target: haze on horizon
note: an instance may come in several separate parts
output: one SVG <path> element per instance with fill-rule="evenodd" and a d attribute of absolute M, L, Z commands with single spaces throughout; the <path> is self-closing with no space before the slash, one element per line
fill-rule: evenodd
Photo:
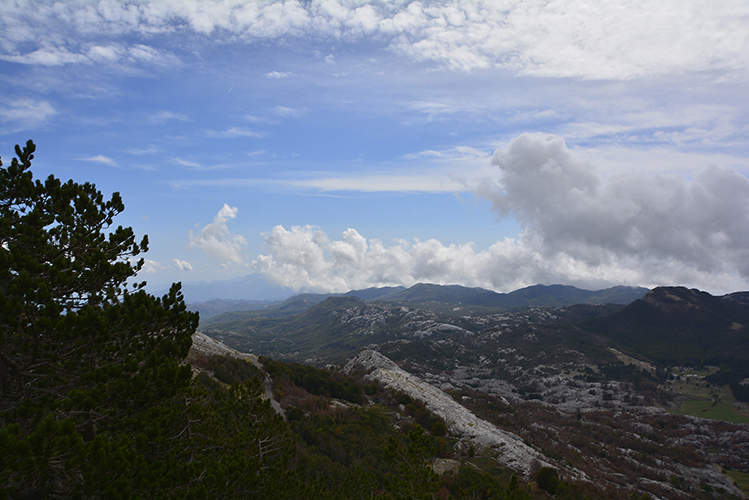
<path fill-rule="evenodd" d="M 434 2 L 172 0 L 168 1 L 24 1 L 0 3 L 0 154 L 8 164 L 15 146 L 33 138 L 38 147 L 34 175 L 93 182 L 105 193 L 120 191 L 127 209 L 117 222 L 150 237 L 144 279 L 152 283 L 217 281 L 258 272 L 274 283 L 297 290 L 329 292 L 422 282 L 471 286 L 506 292 L 539 283 L 598 289 L 620 284 L 633 286 L 684 285 L 719 294 L 749 289 L 749 2 L 705 2 L 659 1 L 611 2 L 470 1 Z"/>

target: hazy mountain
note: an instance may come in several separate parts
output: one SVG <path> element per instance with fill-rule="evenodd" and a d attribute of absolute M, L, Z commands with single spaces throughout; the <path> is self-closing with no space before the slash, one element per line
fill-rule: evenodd
<path fill-rule="evenodd" d="M 196 311 L 200 313 L 200 318 L 205 319 L 228 312 L 257 311 L 264 311 L 274 307 L 278 304 L 278 301 L 239 300 L 229 299 L 214 299 L 203 302 L 196 302 L 187 304 L 188 309 L 192 311 Z"/>
<path fill-rule="evenodd" d="M 217 299 L 225 299 L 241 301 L 261 301 L 266 302 L 282 300 L 294 295 L 294 290 L 275 284 L 259 274 L 255 273 L 244 276 L 221 281 L 182 282 L 182 290 L 187 304 L 211 301 Z M 160 296 L 167 292 L 169 287 L 165 287 L 160 291 L 155 286 L 149 288 L 154 295 Z"/>
<path fill-rule="evenodd" d="M 380 287 L 378 288 L 374 287 L 366 289 L 350 291 L 342 295 L 349 296 L 354 296 L 366 301 L 385 300 L 389 300 L 406 290 L 406 287 L 400 286 L 395 287 Z"/>
<path fill-rule="evenodd" d="M 418 284 L 386 299 L 390 301 L 398 301 L 415 304 L 432 302 L 462 305 L 481 306 L 504 309 L 531 306 L 556 307 L 577 304 L 596 304 L 601 303 L 628 304 L 644 296 L 649 290 L 645 288 L 620 286 L 596 291 L 583 290 L 572 286 L 555 285 L 547 286 L 538 284 L 508 293 L 499 293 L 479 288 L 469 288 L 457 285 L 446 286 L 429 284 Z"/>
<path fill-rule="evenodd" d="M 461 315 L 469 312 L 464 308 L 470 308 L 477 312 L 487 312 L 491 309 L 498 309 L 502 310 L 528 306 L 560 307 L 578 304 L 618 304 L 625 305 L 644 296 L 649 290 L 645 288 L 619 286 L 597 291 L 584 290 L 572 286 L 554 285 L 536 285 L 508 293 L 499 293 L 480 288 L 471 288 L 458 285 L 441 285 L 420 283 L 409 288 L 401 287 L 385 287 L 354 290 L 341 294 L 328 294 L 302 293 L 280 300 L 267 299 L 254 301 L 240 300 L 211 301 L 211 303 L 200 303 L 188 298 L 188 304 L 192 310 L 200 310 L 203 320 L 226 311 L 245 311 L 250 316 L 264 315 L 270 317 L 276 317 L 301 312 L 331 297 L 355 297 L 368 302 L 380 301 L 414 306 L 442 312 L 458 311 Z M 202 294 L 209 295 L 211 287 L 203 284 Z M 194 296 L 191 286 L 187 285 L 189 293 Z M 246 277 L 241 279 L 248 281 Z"/>

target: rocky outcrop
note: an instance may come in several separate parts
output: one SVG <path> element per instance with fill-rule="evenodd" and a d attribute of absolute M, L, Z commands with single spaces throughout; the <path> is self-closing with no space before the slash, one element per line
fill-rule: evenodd
<path fill-rule="evenodd" d="M 495 455 L 498 462 L 526 478 L 530 478 L 534 466 L 551 466 L 543 455 L 523 442 L 519 436 L 499 429 L 491 423 L 479 418 L 454 400 L 448 394 L 400 368 L 390 359 L 375 351 L 367 350 L 354 357 L 346 366 L 345 371 L 350 372 L 356 369 L 361 369 L 369 373 L 366 377 L 371 380 L 375 380 L 390 389 L 408 394 L 411 398 L 423 401 L 429 410 L 443 419 L 451 433 L 469 441 L 476 448 L 486 454 Z"/>
<path fill-rule="evenodd" d="M 242 353 L 200 332 L 197 332 L 192 335 L 192 345 L 188 354 L 187 361 L 189 362 L 197 356 L 201 355 L 206 356 L 225 356 L 240 359 L 244 359 L 250 361 L 258 368 L 262 369 L 257 357 L 254 354 Z"/>
<path fill-rule="evenodd" d="M 197 332 L 192 335 L 192 345 L 185 361 L 191 365 L 194 373 L 205 371 L 198 367 L 194 360 L 201 356 L 224 356 L 249 361 L 264 373 L 264 378 L 265 392 L 264 397 L 270 401 L 272 407 L 276 413 L 285 418 L 285 413 L 277 401 L 273 398 L 272 387 L 272 381 L 261 365 L 257 356 L 253 354 L 245 353 L 240 352 L 204 334 Z M 212 372 L 208 373 L 212 376 Z"/>

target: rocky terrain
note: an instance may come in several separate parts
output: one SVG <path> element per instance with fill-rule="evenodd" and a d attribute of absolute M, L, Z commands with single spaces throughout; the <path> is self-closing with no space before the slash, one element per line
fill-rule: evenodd
<path fill-rule="evenodd" d="M 541 399 L 525 401 L 507 381 L 467 377 L 465 368 L 455 370 L 456 376 L 425 374 L 423 379 L 407 372 L 379 353 L 369 350 L 361 353 L 347 364 L 345 370 L 361 369 L 368 372 L 367 378 L 425 403 L 427 408 L 444 419 L 451 433 L 462 440 L 457 446 L 464 448 L 471 444 L 504 466 L 527 478 L 543 466 L 554 466 L 568 480 L 596 482 L 599 488 L 645 493 L 655 498 L 698 498 L 707 491 L 734 498 L 747 498 L 721 467 L 741 468 L 749 454 L 749 426 L 674 415 L 657 406 L 627 405 L 618 400 L 628 387 L 622 384 L 581 383 L 560 377 L 538 378 L 540 386 L 546 381 L 557 398 L 562 392 L 575 401 L 575 405 L 547 403 Z M 479 417 L 465 407 L 482 400 L 482 396 L 499 402 L 499 407 L 514 408 L 514 418 L 500 418 L 505 429 Z M 458 396 L 462 390 L 472 390 L 472 396 Z M 439 387 L 459 397 L 461 404 Z M 613 398 L 601 398 L 605 393 L 614 394 Z M 609 408 L 601 409 L 602 400 Z"/>
<path fill-rule="evenodd" d="M 577 325 L 597 322 L 615 332 L 627 330 L 609 318 L 622 318 L 636 325 L 642 310 L 650 323 L 669 324 L 670 316 L 658 317 L 653 311 L 679 316 L 695 313 L 698 319 L 681 322 L 704 328 L 692 336 L 701 341 L 713 316 L 727 325 L 731 346 L 744 346 L 745 330 L 736 328 L 735 307 L 715 298 L 684 289 L 657 290 L 632 306 L 584 305 L 558 307 L 536 307 L 480 313 L 456 303 L 447 314 L 400 304 L 368 303 L 353 297 L 327 299 L 301 314 L 281 320 L 215 325 L 203 332 L 240 350 L 321 366 L 330 365 L 364 370 L 369 380 L 423 402 L 430 411 L 443 419 L 457 441 L 456 453 L 471 445 L 480 453 L 527 478 L 545 464 L 555 467 L 565 479 L 588 482 L 618 498 L 622 491 L 657 498 L 681 499 L 704 498 L 747 498 L 728 473 L 749 473 L 749 425 L 673 414 L 690 396 L 677 388 L 677 378 L 713 398 L 713 403 L 739 408 L 728 389 L 711 388 L 705 376 L 718 370 L 702 367 L 699 376 L 690 367 L 656 364 L 641 355 L 651 346 L 640 342 L 635 349 Z M 675 311 L 660 302 L 682 304 L 672 297 L 684 295 L 692 300 L 689 311 Z M 652 344 L 658 355 L 670 340 L 667 336 Z M 688 352 L 687 346 L 677 346 L 671 353 Z"/>
<path fill-rule="evenodd" d="M 445 421 L 451 434 L 460 437 L 462 441 L 459 446 L 466 449 L 472 444 L 480 453 L 494 456 L 500 464 L 527 478 L 531 478 L 533 466 L 549 466 L 543 455 L 526 444 L 516 435 L 499 429 L 494 425 L 478 417 L 440 389 L 403 370 L 390 360 L 375 351 L 366 350 L 351 360 L 343 370 L 348 373 L 358 369 L 368 372 L 367 379 L 377 381 L 388 389 L 405 393 L 415 400 L 423 401 L 428 409 Z"/>

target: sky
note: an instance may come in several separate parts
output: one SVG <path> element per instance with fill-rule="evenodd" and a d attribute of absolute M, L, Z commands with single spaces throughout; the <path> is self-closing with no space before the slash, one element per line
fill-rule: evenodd
<path fill-rule="evenodd" d="M 300 291 L 332 292 L 424 282 L 481 287 L 504 293 L 533 284 L 565 284 L 593 290 L 618 285 L 643 286 L 682 285 L 720 294 L 749 289 L 749 1 L 596 1 L 284 1 L 194 0 L 49 2 L 0 0 L 0 154 L 7 166 L 16 145 L 32 139 L 37 145 L 33 174 L 94 183 L 107 196 L 120 191 L 126 208 L 116 222 L 150 238 L 141 278 L 154 285 L 222 280 L 258 273 L 274 283 Z"/>

